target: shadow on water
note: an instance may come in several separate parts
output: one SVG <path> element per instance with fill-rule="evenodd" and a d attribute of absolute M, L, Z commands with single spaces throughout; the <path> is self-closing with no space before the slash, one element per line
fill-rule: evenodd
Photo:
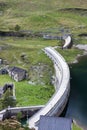
<path fill-rule="evenodd" d="M 70 95 L 69 102 L 66 114 L 66 117 L 70 117 L 77 121 L 77 123 L 85 128 L 85 130 L 87 130 L 87 56 L 84 56 L 79 59 L 79 63 L 70 65 L 71 81 L 71 90 Z"/>

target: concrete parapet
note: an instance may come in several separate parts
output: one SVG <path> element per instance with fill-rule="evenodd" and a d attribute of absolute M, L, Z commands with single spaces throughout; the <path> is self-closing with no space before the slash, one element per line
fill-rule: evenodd
<path fill-rule="evenodd" d="M 51 47 L 46 47 L 44 50 L 45 53 L 51 58 L 54 63 L 55 71 L 56 71 L 55 76 L 56 76 L 55 85 L 56 90 L 53 96 L 52 97 L 45 106 L 44 108 L 43 108 L 28 120 L 29 128 L 33 128 L 38 129 L 38 125 L 40 118 L 41 115 L 54 116 L 57 114 L 58 115 L 60 115 L 64 108 L 67 102 L 69 96 L 70 88 L 70 75 L 69 68 L 63 57 L 55 50 Z"/>
<path fill-rule="evenodd" d="M 10 115 L 9 116 L 13 115 L 17 115 L 17 113 L 22 112 L 35 111 L 39 110 L 45 106 L 43 105 L 40 105 L 36 106 L 32 106 L 20 107 L 16 107 L 10 108 L 10 107 L 1 111 L 0 112 L 0 118 L 1 116 L 0 120 L 2 120 L 8 117 L 8 112 Z"/>

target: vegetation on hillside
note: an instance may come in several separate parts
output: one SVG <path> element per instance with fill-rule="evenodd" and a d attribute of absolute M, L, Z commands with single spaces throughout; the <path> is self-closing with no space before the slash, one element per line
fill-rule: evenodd
<path fill-rule="evenodd" d="M 80 128 L 77 124 L 73 123 L 73 125 L 72 130 L 82 130 L 82 128 Z"/>
<path fill-rule="evenodd" d="M 16 101 L 13 97 L 12 91 L 9 89 L 8 89 L 3 96 L 1 101 L 0 105 L 2 108 L 3 109 L 7 108 L 8 106 L 11 107 L 15 107 L 16 105 Z"/>
<path fill-rule="evenodd" d="M 30 130 L 27 126 L 23 127 L 22 127 L 20 122 L 19 122 L 15 119 L 7 119 L 3 121 L 0 121 L 0 130 Z"/>
<path fill-rule="evenodd" d="M 32 2 L 33 1 L 23 0 L 14 0 L 16 1 L 8 0 L 1 0 L 0 3 L 0 30 L 3 31 L 13 31 L 17 32 L 20 31 L 24 31 L 27 33 L 31 33 L 38 32 L 43 34 L 47 34 L 61 36 L 65 34 L 69 34 L 72 36 L 74 45 L 79 44 L 79 43 L 86 44 L 86 39 L 82 39 L 84 38 L 77 36 L 82 33 L 86 33 L 87 27 L 87 19 L 86 0 L 82 1 L 83 0 L 76 1 L 72 0 L 70 1 L 66 0 L 68 1 L 61 0 L 63 1 L 55 0 L 56 1 L 50 0 L 52 1 L 46 0 L 38 1 L 36 0 Z M 36 104 L 37 102 L 41 104 L 42 102 L 42 104 L 46 103 L 49 98 L 52 95 L 54 90 L 49 94 L 46 94 L 50 96 L 48 96 L 44 95 L 43 101 L 36 100 L 39 98 L 43 97 L 42 93 L 38 95 L 39 89 L 40 91 L 39 87 L 43 88 L 45 91 L 45 88 L 49 89 L 52 88 L 51 83 L 50 85 L 51 79 L 50 75 L 52 76 L 54 72 L 53 67 L 53 65 L 50 59 L 46 56 L 42 50 L 44 48 L 47 46 L 61 46 L 57 50 L 62 54 L 68 63 L 73 61 L 76 57 L 78 54 L 82 54 L 83 52 L 73 47 L 71 50 L 61 50 L 62 45 L 60 40 L 44 40 L 43 37 L 28 37 L 24 36 L 26 37 L 1 37 L 0 42 L 0 57 L 4 60 L 4 64 L 6 65 L 22 67 L 23 68 L 28 70 L 29 76 L 28 81 L 21 82 L 19 83 L 15 83 L 17 100 L 18 100 L 18 106 L 21 105 Z M 3 74 L 2 76 L 0 75 L 1 80 L 0 84 L 3 85 L 5 81 L 6 82 L 15 82 L 7 76 L 4 76 L 4 80 L 3 78 Z M 32 68 L 37 67 L 40 65 L 44 66 L 43 71 L 42 70 L 38 73 L 31 69 Z M 25 95 L 24 93 L 24 89 L 27 96 L 27 92 L 29 97 L 25 97 L 27 103 L 23 103 L 23 98 L 21 101 L 21 98 Z M 31 103 L 34 96 L 33 97 L 34 92 L 36 92 L 35 96 L 38 98 L 33 100 L 33 103 Z M 33 85 L 28 84 L 29 80 L 32 84 Z M 30 88 L 33 88 L 34 86 L 35 91 Z M 38 87 L 37 92 L 36 90 Z M 26 92 L 27 91 L 25 90 L 30 90 Z M 3 66 L 2 64 L 1 67 Z"/>
<path fill-rule="evenodd" d="M 4 63 L 0 65 L 0 69 L 1 68 L 5 66 L 16 66 L 21 67 L 27 70 L 29 74 L 29 75 L 28 79 L 21 82 L 16 82 L 11 79 L 8 75 L 0 75 L 0 86 L 2 86 L 7 82 L 13 82 L 15 85 L 16 90 L 17 106 L 33 105 L 40 104 L 45 104 L 53 94 L 54 92 L 54 88 L 53 88 L 51 83 L 51 79 L 54 74 L 54 71 L 52 61 L 46 56 L 42 50 L 44 48 L 47 46 L 60 46 L 57 49 L 64 57 L 68 63 L 70 63 L 75 60 L 76 57 L 83 54 L 83 51 L 79 50 L 75 48 L 75 45 L 80 44 L 86 44 L 87 42 L 87 37 L 81 37 L 78 35 L 87 33 L 87 0 L 60 0 L 36 0 L 32 1 L 28 0 L 0 0 L 0 30 L 0 34 L 2 33 L 1 31 L 6 32 L 22 32 L 27 34 L 27 36 L 19 37 L 14 37 L 1 36 L 0 39 L 0 58 L 3 59 Z M 56 35 L 61 37 L 62 36 L 66 34 L 70 34 L 72 37 L 74 47 L 73 47 L 69 50 L 61 50 L 62 44 L 61 40 L 46 40 L 39 36 L 38 37 L 38 33 L 41 34 Z M 30 33 L 35 34 L 33 33 L 37 34 L 37 36 L 32 35 L 32 37 L 28 37 Z M 36 69 L 34 68 L 40 68 L 38 69 L 34 70 Z"/>

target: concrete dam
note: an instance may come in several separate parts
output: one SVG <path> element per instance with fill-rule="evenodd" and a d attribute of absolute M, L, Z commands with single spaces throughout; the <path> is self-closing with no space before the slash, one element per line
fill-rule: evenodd
<path fill-rule="evenodd" d="M 49 116 L 57 116 L 55 115 L 59 116 L 62 112 L 63 111 L 66 104 L 67 103 L 70 91 L 70 73 L 69 68 L 65 60 L 64 59 L 54 48 L 50 47 L 47 47 L 43 50 L 47 56 L 53 61 L 55 70 L 55 80 L 54 82 L 55 92 L 51 98 L 45 106 L 29 119 L 27 123 L 28 123 L 30 129 L 31 128 L 35 128 L 37 130 L 38 128 L 38 126 L 40 118 L 41 115 L 46 116 L 44 115 Z"/>
<path fill-rule="evenodd" d="M 6 118 L 7 118 L 8 113 L 10 112 L 11 115 L 18 114 L 16 113 L 23 111 L 21 112 L 26 112 L 36 110 L 40 110 L 30 118 L 29 118 L 27 122 L 30 129 L 31 128 L 35 128 L 37 130 L 38 128 L 38 126 L 40 118 L 41 115 L 46 116 L 59 116 L 62 112 L 64 110 L 65 106 L 67 103 L 70 91 L 70 73 L 69 68 L 66 62 L 62 56 L 52 47 L 47 47 L 44 49 L 43 50 L 48 57 L 52 60 L 54 64 L 55 74 L 54 82 L 53 85 L 54 83 L 55 92 L 51 98 L 45 106 L 42 105 L 36 106 L 21 107 L 7 108 L 1 111 L 0 112 L 0 120 L 2 120 Z M 71 38 L 69 35 L 66 39 L 65 37 L 65 43 L 63 47 L 63 50 L 65 47 L 65 49 L 69 47 L 69 46 L 72 42 L 71 43 Z"/>

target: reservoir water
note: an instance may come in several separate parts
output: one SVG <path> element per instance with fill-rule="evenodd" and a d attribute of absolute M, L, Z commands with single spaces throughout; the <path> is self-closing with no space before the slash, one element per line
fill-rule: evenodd
<path fill-rule="evenodd" d="M 71 89 L 69 102 L 66 114 L 67 117 L 70 117 L 76 120 L 76 122 L 84 128 L 84 130 L 87 130 L 87 56 L 84 56 L 79 59 L 79 63 L 70 65 L 71 81 Z"/>

